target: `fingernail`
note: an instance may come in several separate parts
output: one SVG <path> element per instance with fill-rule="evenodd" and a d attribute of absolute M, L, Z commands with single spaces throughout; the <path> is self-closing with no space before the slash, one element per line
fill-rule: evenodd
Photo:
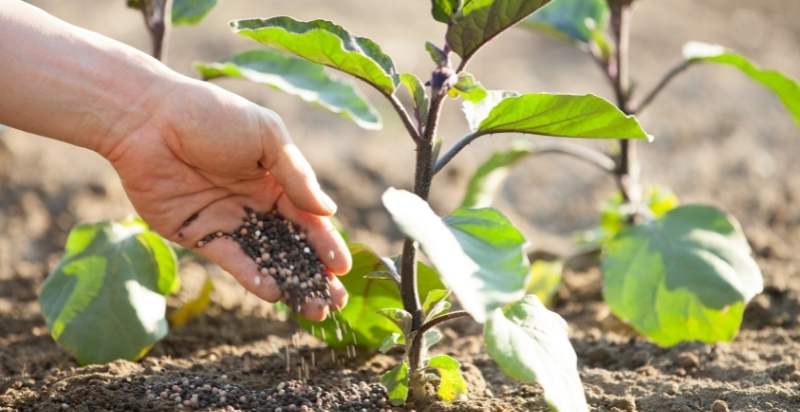
<path fill-rule="evenodd" d="M 326 209 L 332 214 L 336 213 L 338 207 L 337 206 L 333 199 L 325 193 L 321 191 L 320 192 L 320 197 Z"/>

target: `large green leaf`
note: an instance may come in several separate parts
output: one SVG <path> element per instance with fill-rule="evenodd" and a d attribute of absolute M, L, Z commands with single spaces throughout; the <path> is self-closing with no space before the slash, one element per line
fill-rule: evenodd
<path fill-rule="evenodd" d="M 379 348 L 386 338 L 392 334 L 402 332 L 394 322 L 382 314 L 380 310 L 403 309 L 402 301 L 396 282 L 386 279 L 379 279 L 368 275 L 373 273 L 387 270 L 383 260 L 366 246 L 359 244 L 350 244 L 350 250 L 353 260 L 352 270 L 346 275 L 339 278 L 347 290 L 349 297 L 347 306 L 321 322 L 312 322 L 298 317 L 297 321 L 306 330 L 329 345 L 335 347 L 354 345 L 370 348 Z M 429 291 L 444 288 L 435 270 L 420 262 L 418 266 L 418 287 L 421 296 L 425 296 Z"/>
<path fill-rule="evenodd" d="M 520 381 L 531 384 L 538 382 L 544 390 L 545 399 L 559 411 L 575 412 L 588 410 L 583 389 L 577 369 L 577 357 L 569 340 L 567 324 L 559 315 L 546 309 L 536 296 L 529 295 L 503 309 L 498 309 L 493 312 L 485 325 L 484 336 L 488 352 L 505 374 Z"/>
<path fill-rule="evenodd" d="M 239 20 L 231 22 L 232 29 L 237 33 L 255 40 L 262 44 L 293 53 L 312 62 L 337 69 L 361 79 L 372 85 L 386 95 L 390 95 L 394 92 L 399 81 L 393 62 L 374 42 L 366 38 L 353 36 L 341 27 L 329 21 L 317 20 L 308 22 L 298 21 L 290 17 L 282 16 L 268 19 L 259 19 Z"/>
<path fill-rule="evenodd" d="M 461 6 L 462 0 L 431 0 L 432 8 L 432 15 L 434 18 L 436 20 L 443 23 L 448 23 L 451 15 L 458 10 Z"/>
<path fill-rule="evenodd" d="M 711 206 L 699 205 L 688 205 L 672 209 L 659 219 L 623 229 L 615 238 L 605 244 L 603 253 L 604 297 L 614 314 L 660 345 L 668 346 L 683 341 L 699 340 L 705 342 L 727 341 L 734 337 L 740 325 L 745 304 L 762 289 L 763 283 L 759 268 L 751 256 L 748 244 L 737 222 L 730 216 Z"/>
<path fill-rule="evenodd" d="M 459 11 L 451 15 L 446 36 L 447 42 L 451 49 L 465 60 L 469 59 L 480 47 L 500 33 L 526 17 L 547 3 L 550 0 L 465 0 L 463 5 Z"/>
<path fill-rule="evenodd" d="M 216 4 L 218 0 L 173 0 L 171 20 L 174 25 L 191 25 L 199 23 L 211 10 Z"/>
<path fill-rule="evenodd" d="M 145 354 L 153 344 L 165 336 L 168 328 L 165 316 L 166 303 L 164 295 L 175 292 L 179 287 L 176 256 L 168 243 L 153 232 L 140 220 L 130 219 L 123 222 L 106 222 L 79 225 L 70 232 L 65 249 L 65 255 L 44 283 L 38 300 L 53 338 L 81 364 L 108 362 L 117 359 L 136 360 Z"/>
<path fill-rule="evenodd" d="M 525 18 L 524 26 L 546 31 L 562 38 L 584 43 L 588 43 L 592 41 L 596 33 L 605 31 L 609 15 L 609 10 L 606 0 L 554 0 L 547 5 L 526 19 Z"/>
<path fill-rule="evenodd" d="M 649 139 L 648 135 L 641 127 L 635 117 L 623 113 L 613 104 L 595 95 L 563 95 L 543 93 L 536 93 L 505 98 L 492 108 L 486 117 L 480 123 L 477 130 L 479 134 L 502 133 L 521 133 L 561 137 L 632 139 Z"/>
<path fill-rule="evenodd" d="M 690 42 L 684 46 L 683 53 L 686 60 L 691 63 L 705 62 L 723 64 L 733 66 L 751 78 L 769 89 L 778 96 L 797 124 L 800 126 L 800 82 L 774 70 L 762 69 L 743 56 L 718 45 L 695 42 Z"/>
<path fill-rule="evenodd" d="M 440 399 L 446 402 L 450 402 L 466 395 L 468 390 L 466 382 L 463 377 L 460 367 L 460 363 L 455 359 L 450 356 L 444 354 L 440 354 L 430 358 L 428 362 L 428 367 L 437 370 L 439 377 L 439 381 L 437 389 L 437 394 Z"/>
<path fill-rule="evenodd" d="M 533 153 L 533 148 L 530 143 L 523 141 L 515 142 L 510 149 L 503 150 L 495 152 L 488 160 L 481 164 L 469 180 L 466 191 L 459 207 L 472 208 L 481 208 L 491 206 L 502 184 L 510 173 L 512 168 L 524 158 Z"/>
<path fill-rule="evenodd" d="M 244 79 L 274 88 L 299 97 L 305 101 L 315 103 L 332 112 L 354 121 L 358 125 L 366 129 L 381 129 L 381 123 L 378 113 L 357 93 L 351 85 L 333 78 L 326 73 L 322 66 L 305 60 L 286 56 L 271 50 L 262 49 L 243 52 L 218 63 L 196 63 L 195 67 L 202 77 L 207 80 L 223 77 L 230 77 Z"/>
<path fill-rule="evenodd" d="M 491 208 L 479 209 L 458 209 L 444 219 L 440 219 L 421 198 L 409 192 L 391 188 L 383 194 L 383 203 L 402 232 L 419 243 L 422 249 L 439 272 L 443 281 L 475 320 L 482 323 L 490 312 L 496 308 L 518 299 L 523 295 L 529 269 L 527 257 L 523 252 L 526 238 L 501 213 Z"/>

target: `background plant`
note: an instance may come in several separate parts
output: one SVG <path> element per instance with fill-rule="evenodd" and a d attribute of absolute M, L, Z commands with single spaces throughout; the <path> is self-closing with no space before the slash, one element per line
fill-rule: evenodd
<path fill-rule="evenodd" d="M 471 179 L 464 203 L 489 205 L 508 170 L 523 159 L 538 154 L 561 153 L 586 161 L 604 171 L 616 181 L 618 191 L 602 208 L 600 227 L 592 233 L 591 241 L 602 246 L 603 294 L 613 313 L 649 339 L 663 346 L 694 340 L 709 342 L 726 341 L 734 338 L 740 326 L 745 304 L 762 289 L 762 278 L 740 226 L 733 217 L 712 206 L 698 205 L 680 206 L 677 198 L 670 190 L 660 186 L 641 187 L 636 141 L 620 140 L 617 152 L 605 153 L 586 147 L 565 143 L 526 146 L 496 153 L 481 166 Z M 771 91 L 779 98 L 796 122 L 800 125 L 800 84 L 775 70 L 762 69 L 742 56 L 721 46 L 695 42 L 687 43 L 683 49 L 683 59 L 667 71 L 657 83 L 637 99 L 631 80 L 631 68 L 628 61 L 633 0 L 556 0 L 524 21 L 524 26 L 552 34 L 588 54 L 602 71 L 612 90 L 616 104 L 626 114 L 639 114 L 655 100 L 679 74 L 700 64 L 714 63 L 735 68 Z M 547 272 L 534 273 L 535 278 L 545 279 Z"/>
<path fill-rule="evenodd" d="M 284 16 L 262 19 L 239 20 L 231 23 L 233 31 L 271 48 L 243 52 L 216 63 L 199 63 L 196 68 L 205 78 L 234 77 L 254 81 L 295 95 L 340 114 L 367 129 L 381 126 L 376 113 L 348 84 L 331 79 L 318 65 L 327 66 L 359 78 L 380 92 L 394 109 L 416 147 L 413 193 L 390 188 L 381 199 L 400 230 L 407 236 L 399 257 L 380 257 L 364 245 L 352 244 L 354 269 L 342 279 L 351 297 L 347 308 L 321 324 L 302 323 L 315 335 L 335 346 L 352 344 L 385 350 L 398 346 L 405 350 L 404 360 L 385 374 L 382 381 L 394 403 L 403 403 L 411 392 L 416 397 L 426 397 L 425 385 L 433 383 L 441 400 L 453 400 L 465 394 L 466 386 L 457 361 L 445 355 L 427 356 L 428 349 L 442 337 L 436 327 L 447 321 L 468 316 L 483 324 L 488 351 L 508 375 L 528 383 L 538 382 L 544 387 L 546 399 L 558 409 L 579 410 L 587 408 L 576 369 L 576 358 L 567 337 L 565 321 L 546 309 L 536 296 L 525 293 L 531 267 L 524 252 L 525 237 L 496 209 L 462 207 L 441 218 L 426 203 L 434 176 L 465 147 L 482 136 L 506 133 L 588 138 L 647 139 L 637 121 L 599 97 L 486 90 L 466 69 L 467 63 L 481 47 L 503 31 L 542 7 L 547 1 L 477 1 L 432 1 L 433 18 L 447 25 L 444 45 L 428 42 L 425 46 L 435 65 L 425 83 L 412 74 L 398 72 L 392 59 L 373 41 L 349 34 L 345 29 L 325 20 L 300 21 Z M 441 109 L 448 99 L 462 100 L 470 130 L 442 155 L 437 130 Z M 426 254 L 433 267 L 418 261 L 418 247 Z M 451 310 L 450 296 L 457 298 L 464 310 Z M 400 100 L 401 88 L 408 95 L 408 104 Z"/>

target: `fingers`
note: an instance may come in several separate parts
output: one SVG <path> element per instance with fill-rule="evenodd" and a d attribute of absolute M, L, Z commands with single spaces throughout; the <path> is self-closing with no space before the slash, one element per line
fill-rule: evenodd
<path fill-rule="evenodd" d="M 329 287 L 331 294 L 331 301 L 330 306 L 320 299 L 316 298 L 311 300 L 308 304 L 304 305 L 301 311 L 301 315 L 309 320 L 318 321 L 324 320 L 331 310 L 338 310 L 344 307 L 347 302 L 347 293 L 343 285 L 338 278 L 334 278 L 330 279 Z"/>
<path fill-rule="evenodd" d="M 345 242 L 328 218 L 309 213 L 298 209 L 290 199 L 282 195 L 277 201 L 277 209 L 283 216 L 304 228 L 307 233 L 307 239 L 314 249 L 322 262 L 332 273 L 339 275 L 346 274 L 351 269 L 352 259 Z"/>
<path fill-rule="evenodd" d="M 265 276 L 261 275 L 255 262 L 246 255 L 244 253 L 236 242 L 228 238 L 221 238 L 210 242 L 206 245 L 196 250 L 201 254 L 222 267 L 225 271 L 229 273 L 246 289 L 260 298 L 269 302 L 277 302 L 281 297 L 281 292 L 275 280 L 270 276 Z"/>
<path fill-rule="evenodd" d="M 333 215 L 336 210 L 336 205 L 330 197 L 322 191 L 313 170 L 297 146 L 293 144 L 280 118 L 273 113 L 267 112 L 267 128 L 269 132 L 262 137 L 263 148 L 264 152 L 262 162 L 263 166 L 269 171 L 282 186 L 289 199 L 300 209 L 310 213 L 325 216 Z"/>
<path fill-rule="evenodd" d="M 307 213 L 296 208 L 283 193 L 279 198 L 277 206 L 273 196 L 232 196 L 213 203 L 202 210 L 178 233 L 179 243 L 196 251 L 219 265 L 232 276 L 249 291 L 265 301 L 274 302 L 282 298 L 282 292 L 274 278 L 261 272 L 256 262 L 246 255 L 237 242 L 227 236 L 223 236 L 212 240 L 205 239 L 201 245 L 197 242 L 210 234 L 224 234 L 233 232 L 241 225 L 245 207 L 263 211 L 277 208 L 282 215 L 298 224 L 307 232 L 308 240 L 320 257 L 323 264 L 333 273 L 342 274 L 349 271 L 351 263 L 350 255 L 344 243 L 327 218 Z M 327 302 L 317 299 L 312 299 L 301 308 L 300 314 L 311 320 L 322 320 L 333 310 L 341 308 L 346 304 L 347 294 L 341 282 L 334 278 L 329 283 L 331 301 Z"/>

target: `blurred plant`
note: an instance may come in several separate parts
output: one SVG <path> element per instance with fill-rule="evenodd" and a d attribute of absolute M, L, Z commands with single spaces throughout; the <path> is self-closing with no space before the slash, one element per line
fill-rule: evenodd
<path fill-rule="evenodd" d="M 420 400 L 429 397 L 427 387 L 435 387 L 438 398 L 448 401 L 465 396 L 466 386 L 458 361 L 446 355 L 428 356 L 429 349 L 442 337 L 437 327 L 450 320 L 469 317 L 483 325 L 488 352 L 507 375 L 525 382 L 542 384 L 546 400 L 557 409 L 575 411 L 587 408 L 565 322 L 556 314 L 547 310 L 533 291 L 548 299 L 551 293 L 554 267 L 536 267 L 535 272 L 544 273 L 545 283 L 529 282 L 531 267 L 524 252 L 525 238 L 501 212 L 481 204 L 481 195 L 473 195 L 467 203 L 440 219 L 426 202 L 434 175 L 474 140 L 487 135 L 509 133 L 584 138 L 648 139 L 636 120 L 600 97 L 486 90 L 466 69 L 467 63 L 484 44 L 546 4 L 548 0 L 432 0 L 432 15 L 446 26 L 445 44 L 425 43 L 435 67 L 424 83 L 412 73 L 399 73 L 390 57 L 372 40 L 352 35 L 340 26 L 326 20 L 299 21 L 287 16 L 231 21 L 233 31 L 270 48 L 243 52 L 216 63 L 197 63 L 197 69 L 205 79 L 228 77 L 244 79 L 292 94 L 348 118 L 363 128 L 376 129 L 382 126 L 377 113 L 349 84 L 330 78 L 321 66 L 333 68 L 361 79 L 383 95 L 395 111 L 417 149 L 413 192 L 389 188 L 381 200 L 406 238 L 399 257 L 381 257 L 362 244 L 351 244 L 353 270 L 342 278 L 350 296 L 348 307 L 322 323 L 301 322 L 311 333 L 334 346 L 355 345 L 387 351 L 397 347 L 405 351 L 403 361 L 385 373 L 382 380 L 393 403 L 402 405 L 410 395 Z M 462 100 L 470 130 L 440 157 L 442 142 L 437 135 L 440 112 L 447 98 Z M 418 246 L 427 255 L 432 267 L 418 261 Z M 457 298 L 464 310 L 451 310 L 450 298 Z M 408 103 L 401 102 L 402 89 L 408 95 Z M 485 181 L 496 180 L 488 169 Z M 454 65 L 454 54 L 461 59 Z"/>
<path fill-rule="evenodd" d="M 615 179 L 619 191 L 602 207 L 599 229 L 593 231 L 588 239 L 602 247 L 603 295 L 613 313 L 659 345 L 668 346 L 684 341 L 718 342 L 732 340 L 740 327 L 744 307 L 751 298 L 762 290 L 762 276 L 740 227 L 734 218 L 711 206 L 695 205 L 680 206 L 677 197 L 667 188 L 651 186 L 642 191 L 635 141 L 620 140 L 618 153 L 607 154 L 591 148 L 564 143 L 525 147 L 496 153 L 480 167 L 471 179 L 465 199 L 479 198 L 482 205 L 489 205 L 510 168 L 528 156 L 549 153 L 562 153 L 586 161 L 604 171 Z M 627 114 L 639 114 L 653 102 L 674 78 L 688 69 L 704 63 L 717 63 L 735 68 L 776 94 L 800 126 L 800 84 L 779 72 L 760 68 L 742 56 L 718 45 L 690 42 L 683 49 L 684 59 L 670 69 L 654 87 L 635 102 L 628 61 L 632 0 L 555 0 L 525 20 L 523 26 L 544 31 L 572 44 L 589 55 L 603 72 L 613 91 L 618 108 Z"/>

